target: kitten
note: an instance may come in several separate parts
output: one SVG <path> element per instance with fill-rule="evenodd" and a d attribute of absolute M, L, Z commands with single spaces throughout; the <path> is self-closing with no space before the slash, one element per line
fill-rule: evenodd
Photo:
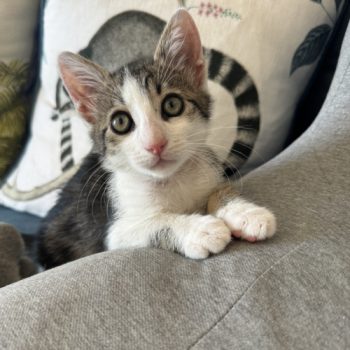
<path fill-rule="evenodd" d="M 210 129 L 210 114 L 211 100 L 207 90 L 206 68 L 199 33 L 190 15 L 185 10 L 181 9 L 176 12 L 163 31 L 152 62 L 131 64 L 112 74 L 92 62 L 72 53 L 62 53 L 59 58 L 59 66 L 62 79 L 77 110 L 91 125 L 93 148 L 76 174 L 63 189 L 59 201 L 50 212 L 42 229 L 39 245 L 40 261 L 44 267 L 50 268 L 81 257 L 106 250 L 146 247 L 158 247 L 179 252 L 189 258 L 200 259 L 222 252 L 231 240 L 231 235 L 251 241 L 262 240 L 273 235 L 276 229 L 275 216 L 268 210 L 246 201 L 238 196 L 231 184 L 224 178 L 222 165 L 206 142 Z"/>

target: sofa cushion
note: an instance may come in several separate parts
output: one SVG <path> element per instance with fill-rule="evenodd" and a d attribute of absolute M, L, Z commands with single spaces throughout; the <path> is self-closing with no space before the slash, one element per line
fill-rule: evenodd
<path fill-rule="evenodd" d="M 213 119 L 213 131 L 208 140 L 225 165 L 229 176 L 241 167 L 247 170 L 255 167 L 278 153 L 285 141 L 296 104 L 316 66 L 318 60 L 341 10 L 343 1 L 278 1 L 242 0 L 235 2 L 224 0 L 212 2 L 190 0 L 178 2 L 188 7 L 199 28 L 208 62 L 209 88 L 214 98 Z M 112 71 L 135 59 L 152 55 L 160 33 L 166 21 L 179 5 L 175 1 L 164 6 L 162 1 L 147 2 L 139 0 L 125 2 L 90 0 L 88 6 L 84 0 L 70 1 L 52 0 L 47 3 L 44 19 L 44 33 L 41 75 L 41 87 L 34 111 L 31 140 L 20 163 L 1 190 L 0 200 L 2 204 L 44 216 L 56 201 L 58 190 L 76 171 L 83 157 L 89 152 L 91 145 L 88 135 L 88 127 L 76 114 L 58 75 L 57 56 L 61 51 L 68 50 L 82 54 Z"/>

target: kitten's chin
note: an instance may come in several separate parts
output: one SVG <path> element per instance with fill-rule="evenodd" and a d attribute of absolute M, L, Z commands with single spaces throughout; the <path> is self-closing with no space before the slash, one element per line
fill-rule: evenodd
<path fill-rule="evenodd" d="M 171 176 L 175 175 L 185 162 L 185 160 L 180 161 L 170 160 L 160 160 L 160 161 L 150 167 L 139 167 L 137 166 L 135 170 L 145 176 L 158 180 L 164 180 L 171 177 Z"/>

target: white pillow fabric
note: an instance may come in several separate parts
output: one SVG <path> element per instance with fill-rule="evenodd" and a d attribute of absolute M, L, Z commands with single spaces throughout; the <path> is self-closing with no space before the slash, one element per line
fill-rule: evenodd
<path fill-rule="evenodd" d="M 284 144 L 297 102 L 310 78 L 334 25 L 341 8 L 341 0 L 263 0 L 226 0 L 206 2 L 194 0 L 182 1 L 154 1 L 134 0 L 128 1 L 90 0 L 50 0 L 45 8 L 43 51 L 41 66 L 41 88 L 36 102 L 31 129 L 32 136 L 21 161 L 1 189 L 0 202 L 8 206 L 43 216 L 54 205 L 60 187 L 75 173 L 83 157 L 89 152 L 91 145 L 88 135 L 88 127 L 73 109 L 59 78 L 56 59 L 61 51 L 79 52 L 112 71 L 125 64 L 138 58 L 152 55 L 163 26 L 179 5 L 185 5 L 197 24 L 208 61 L 209 77 L 209 88 L 214 98 L 213 131 L 209 141 L 229 169 L 228 174 L 234 173 L 236 168 L 251 169 L 266 161 L 278 153 Z"/>

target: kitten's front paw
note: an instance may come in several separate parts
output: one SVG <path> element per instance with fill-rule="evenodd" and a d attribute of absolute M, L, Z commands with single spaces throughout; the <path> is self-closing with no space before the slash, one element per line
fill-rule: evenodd
<path fill-rule="evenodd" d="M 223 220 L 217 218 L 209 215 L 204 216 L 199 216 L 194 218 L 190 226 L 190 230 L 184 240 L 184 252 L 185 256 L 194 259 L 203 259 L 208 257 L 210 253 L 217 254 L 224 250 L 225 248 L 231 240 L 231 231 L 226 225 Z"/>
<path fill-rule="evenodd" d="M 273 236 L 276 231 L 276 219 L 273 213 L 267 209 L 239 199 L 228 204 L 217 212 L 217 217 L 221 218 L 231 230 L 233 236 L 242 238 L 251 242 L 259 241 Z"/>

